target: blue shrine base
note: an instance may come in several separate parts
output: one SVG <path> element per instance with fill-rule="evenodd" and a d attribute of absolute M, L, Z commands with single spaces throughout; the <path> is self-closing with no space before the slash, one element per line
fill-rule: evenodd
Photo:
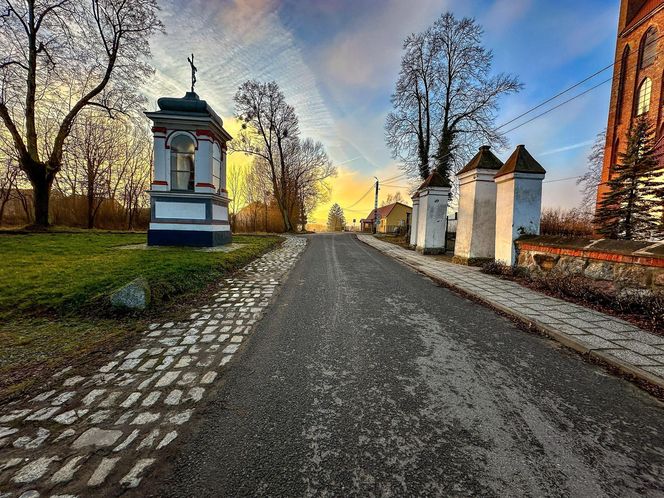
<path fill-rule="evenodd" d="M 213 247 L 228 244 L 232 242 L 232 235 L 230 231 L 216 231 L 172 230 L 148 230 L 148 246 L 179 246 L 202 247 Z"/>

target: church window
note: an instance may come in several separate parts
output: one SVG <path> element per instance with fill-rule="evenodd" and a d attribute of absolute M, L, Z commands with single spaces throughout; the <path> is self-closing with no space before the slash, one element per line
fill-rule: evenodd
<path fill-rule="evenodd" d="M 222 155 L 221 150 L 218 144 L 214 142 L 213 146 L 212 167 L 212 171 L 213 185 L 218 192 L 221 187 L 221 177 Z"/>
<path fill-rule="evenodd" d="M 624 93 L 626 78 L 627 69 L 630 51 L 629 45 L 627 45 L 624 50 L 622 55 L 619 78 L 618 87 L 617 103 L 616 104 L 617 121 L 620 122 L 622 115 L 622 109 L 624 101 Z"/>
<path fill-rule="evenodd" d="M 643 114 L 648 112 L 650 108 L 650 104 L 652 88 L 652 82 L 650 78 L 646 78 L 641 84 L 639 88 L 638 94 L 637 111 L 636 115 L 639 116 Z"/>
<path fill-rule="evenodd" d="M 608 180 L 609 178 L 610 180 L 617 164 L 620 144 L 618 139 L 616 138 L 611 151 Z"/>
<path fill-rule="evenodd" d="M 171 153 L 171 189 L 175 190 L 194 191 L 194 170 L 195 144 L 193 139 L 186 135 L 178 135 L 172 141 L 170 145 Z"/>
<path fill-rule="evenodd" d="M 644 36 L 641 47 L 641 55 L 640 68 L 642 69 L 648 67 L 653 63 L 657 53 L 658 38 L 657 33 L 657 29 L 654 27 L 650 27 Z"/>

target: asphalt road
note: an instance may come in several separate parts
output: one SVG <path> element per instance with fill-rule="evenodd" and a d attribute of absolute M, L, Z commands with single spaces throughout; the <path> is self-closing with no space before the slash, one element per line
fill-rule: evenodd
<path fill-rule="evenodd" d="M 167 467 L 152 480 L 151 489 L 158 496 L 426 496 L 472 495 L 493 496 L 664 496 L 664 408 L 661 403 L 624 380 L 611 375 L 543 337 L 525 332 L 494 312 L 437 285 L 346 234 L 314 236 L 274 304 L 237 360 L 225 375 L 225 381 Z"/>

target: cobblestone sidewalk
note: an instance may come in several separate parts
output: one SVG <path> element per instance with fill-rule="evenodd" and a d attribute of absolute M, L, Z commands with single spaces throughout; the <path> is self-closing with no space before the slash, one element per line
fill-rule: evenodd
<path fill-rule="evenodd" d="M 482 273 L 477 268 L 444 262 L 380 240 L 370 235 L 357 234 L 359 240 L 437 280 L 471 295 L 502 311 L 534 326 L 565 345 L 583 353 L 588 353 L 625 372 L 664 388 L 664 337 L 647 332 L 627 322 L 599 312 L 536 292 L 513 282 Z"/>
<path fill-rule="evenodd" d="M 306 246 L 306 238 L 288 237 L 281 247 L 257 259 L 231 278 L 221 281 L 213 301 L 192 312 L 189 320 L 176 323 L 152 323 L 133 351 L 121 351 L 95 374 L 87 378 L 69 373 L 71 367 L 57 374 L 60 387 L 43 392 L 29 401 L 15 402 L 0 408 L 0 498 L 51 496 L 116 496 L 128 488 L 137 488 L 146 473 L 167 455 L 166 449 L 180 434 L 198 406 L 204 403 L 206 397 L 265 311 L 275 292 Z"/>

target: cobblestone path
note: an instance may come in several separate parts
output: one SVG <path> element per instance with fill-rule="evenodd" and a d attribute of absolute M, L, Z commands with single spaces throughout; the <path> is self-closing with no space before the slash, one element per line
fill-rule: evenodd
<path fill-rule="evenodd" d="M 197 408 L 205 403 L 206 396 L 220 380 L 225 367 L 237 353 L 270 303 L 276 289 L 284 280 L 306 245 L 306 238 L 288 237 L 281 247 L 257 259 L 232 277 L 221 281 L 212 301 L 194 311 L 186 322 L 150 324 L 133 351 L 120 351 L 94 375 L 83 377 L 69 372 L 71 367 L 57 374 L 59 387 L 40 393 L 31 400 L 14 402 L 0 408 L 0 498 L 15 498 L 93 496 L 117 496 L 127 489 L 139 487 L 143 477 L 166 456 Z"/>

